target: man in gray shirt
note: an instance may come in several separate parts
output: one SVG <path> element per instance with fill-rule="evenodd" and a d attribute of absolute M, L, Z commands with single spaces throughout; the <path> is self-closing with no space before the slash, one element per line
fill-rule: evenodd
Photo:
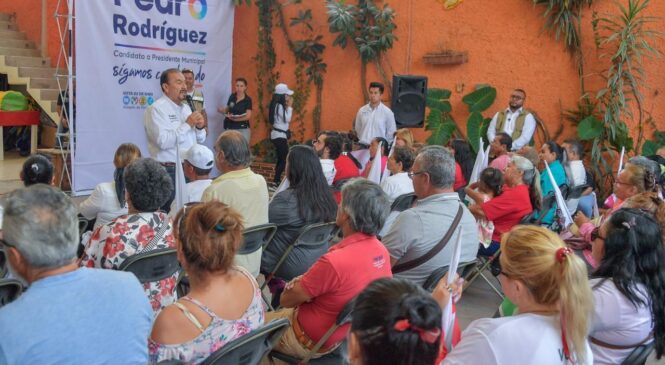
<path fill-rule="evenodd" d="M 392 266 L 414 260 L 426 254 L 439 243 L 450 227 L 458 211 L 461 202 L 458 195 L 453 189 L 455 174 L 455 162 L 451 153 L 445 148 L 438 146 L 429 146 L 422 149 L 416 158 L 410 176 L 413 181 L 414 190 L 418 199 L 414 207 L 403 212 L 399 215 L 389 231 L 382 240 L 390 253 Z M 449 265 L 457 235 L 453 235 L 444 248 L 428 261 L 410 270 L 394 274 L 395 277 L 410 279 L 421 286 L 433 271 L 440 267 Z M 460 263 L 470 262 L 476 258 L 479 242 L 476 222 L 468 208 L 464 207 L 460 224 L 462 231 L 462 242 Z"/>

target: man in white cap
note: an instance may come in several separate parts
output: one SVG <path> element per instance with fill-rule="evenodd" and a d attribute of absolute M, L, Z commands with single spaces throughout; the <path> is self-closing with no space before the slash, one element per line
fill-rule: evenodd
<path fill-rule="evenodd" d="M 184 199 L 183 204 L 191 202 L 197 202 L 201 201 L 204 190 L 211 184 L 212 180 L 209 175 L 214 165 L 214 154 L 206 145 L 196 144 L 184 153 L 183 161 L 183 172 L 188 182 L 184 188 Z M 175 199 L 171 206 L 170 214 L 176 215 Z"/>

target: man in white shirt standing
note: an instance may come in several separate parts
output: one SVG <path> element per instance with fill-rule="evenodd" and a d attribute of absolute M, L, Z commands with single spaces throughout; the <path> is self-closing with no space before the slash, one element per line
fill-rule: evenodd
<path fill-rule="evenodd" d="M 205 120 L 200 111 L 193 112 L 188 105 L 184 103 L 187 93 L 187 89 L 184 76 L 178 69 L 172 68 L 164 71 L 160 77 L 161 88 L 164 95 L 147 108 L 144 117 L 144 122 L 148 143 L 149 152 L 152 158 L 156 160 L 165 167 L 175 185 L 175 174 L 176 160 L 177 147 L 182 154 L 193 146 L 204 141 L 206 137 Z M 162 209 L 168 212 L 175 195 L 175 188 L 172 196 Z"/>
<path fill-rule="evenodd" d="M 183 204 L 191 202 L 200 202 L 204 191 L 212 182 L 209 175 L 214 165 L 214 154 L 206 145 L 196 144 L 184 154 L 183 168 L 184 174 L 188 182 L 185 186 L 184 191 L 184 199 Z M 170 215 L 175 216 L 177 212 L 175 210 L 175 200 L 171 206 L 171 210 Z"/>
<path fill-rule="evenodd" d="M 523 107 L 526 97 L 525 91 L 521 89 L 515 89 L 511 94 L 509 102 L 509 107 L 504 110 L 497 112 L 492 119 L 488 128 L 487 135 L 489 141 L 494 141 L 497 133 L 504 132 L 512 137 L 512 151 L 516 151 L 529 144 L 534 134 L 536 127 L 536 121 L 533 115 Z"/>
<path fill-rule="evenodd" d="M 393 111 L 380 101 L 384 91 L 384 84 L 377 82 L 371 82 L 369 86 L 369 103 L 361 107 L 358 112 L 353 127 L 359 139 L 360 150 L 352 152 L 362 165 L 361 171 L 369 160 L 369 146 L 374 138 L 379 137 L 385 138 L 388 141 L 392 141 L 396 128 L 396 124 Z"/>

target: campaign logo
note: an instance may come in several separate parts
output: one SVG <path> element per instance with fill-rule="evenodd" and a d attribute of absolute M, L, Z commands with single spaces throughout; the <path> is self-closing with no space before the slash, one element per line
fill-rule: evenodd
<path fill-rule="evenodd" d="M 208 7 L 207 6 L 207 0 L 189 0 L 188 5 L 191 16 L 195 19 L 201 20 L 202 19 L 206 16 Z"/>
<path fill-rule="evenodd" d="M 154 96 L 151 92 L 137 91 L 124 91 L 122 96 L 123 106 L 124 109 L 144 109 L 153 104 L 154 100 Z"/>
<path fill-rule="evenodd" d="M 130 102 L 130 97 L 126 95 L 124 96 L 123 97 L 123 103 L 124 105 L 128 105 Z"/>

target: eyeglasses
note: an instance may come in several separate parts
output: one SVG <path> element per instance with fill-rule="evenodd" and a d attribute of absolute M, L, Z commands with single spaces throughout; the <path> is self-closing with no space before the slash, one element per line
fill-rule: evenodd
<path fill-rule="evenodd" d="M 605 237 L 602 237 L 600 234 L 600 229 L 601 228 L 597 227 L 593 229 L 590 236 L 591 236 L 591 240 L 594 241 L 598 239 L 605 241 Z"/>
<path fill-rule="evenodd" d="M 510 98 L 513 99 L 519 100 L 523 99 L 523 97 L 519 95 L 511 95 Z"/>
<path fill-rule="evenodd" d="M 14 247 L 15 249 L 15 245 L 9 243 L 5 240 L 1 238 L 0 239 L 0 244 L 2 244 L 3 246 L 10 247 Z"/>
<path fill-rule="evenodd" d="M 417 172 L 410 172 L 407 174 L 409 178 L 413 179 L 414 176 L 422 174 L 426 174 L 429 172 L 425 171 L 421 171 Z"/>

